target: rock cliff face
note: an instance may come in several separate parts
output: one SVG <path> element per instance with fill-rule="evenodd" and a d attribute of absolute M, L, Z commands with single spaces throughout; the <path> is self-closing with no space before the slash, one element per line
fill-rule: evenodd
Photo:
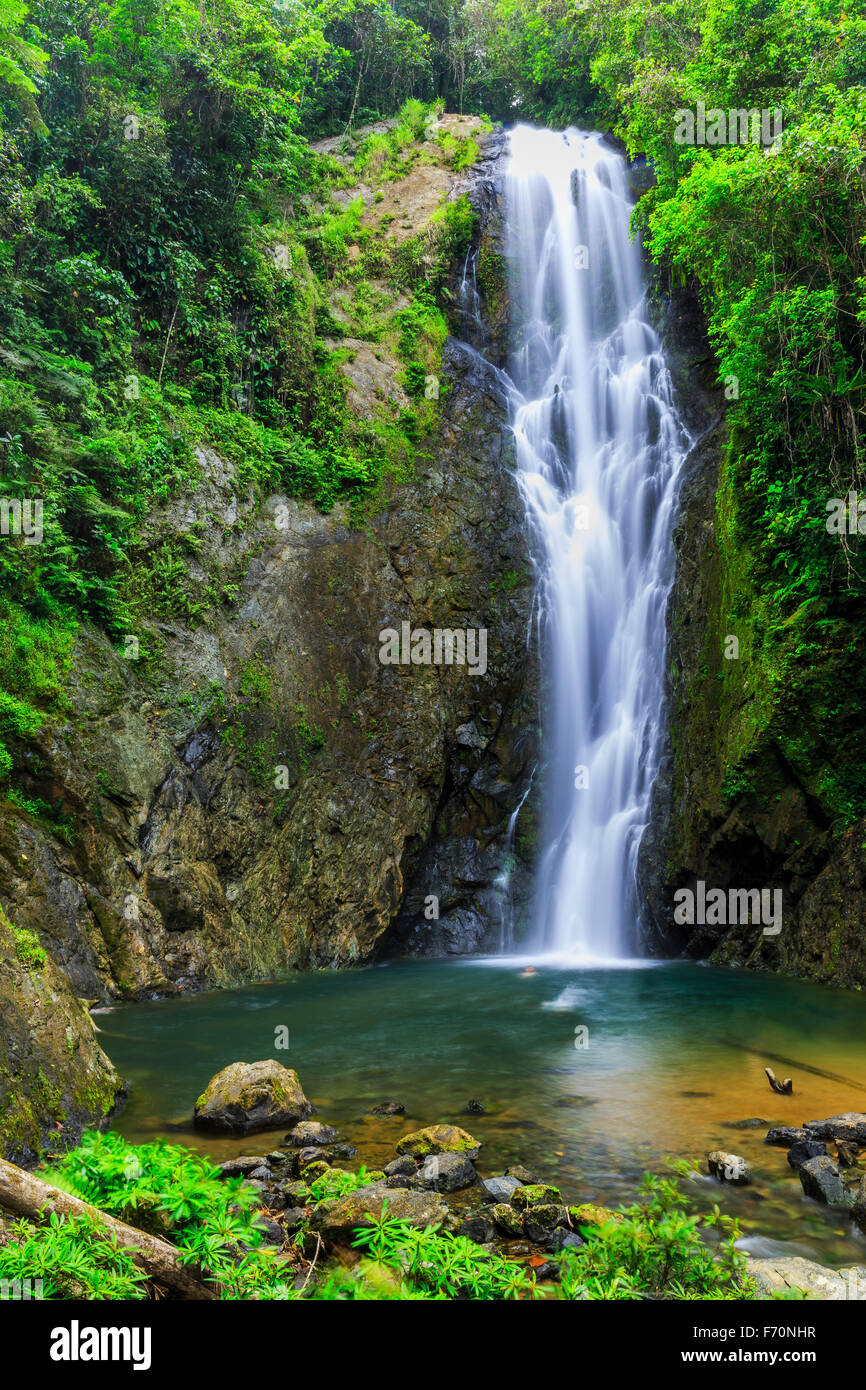
<path fill-rule="evenodd" d="M 38 945 L 35 937 L 21 930 L 0 911 L 0 1145 L 5 1156 L 16 1162 L 30 1163 L 39 1151 L 63 1146 L 67 1135 L 75 1135 L 83 1123 L 100 1123 L 112 1109 L 121 1082 L 98 1043 L 93 1023 L 82 1002 L 75 999 L 61 970 Z"/>
<path fill-rule="evenodd" d="M 41 977 L 28 976 L 26 995 L 47 988 L 59 1012 L 47 1031 L 36 995 L 30 1041 L 25 1011 L 14 1016 L 12 1049 L 27 1046 L 76 1089 L 78 1112 L 103 1113 L 117 1083 L 87 1031 L 92 1027 L 74 996 L 92 1001 L 227 984 L 286 969 L 360 964 L 385 951 L 454 952 L 498 941 L 505 901 L 503 873 L 519 893 L 511 819 L 529 783 L 537 752 L 536 674 L 525 653 L 533 584 L 520 500 L 512 475 L 505 400 L 496 368 L 467 344 L 450 337 L 444 347 L 440 378 L 441 405 L 434 433 L 419 446 L 414 478 L 389 488 L 376 512 L 360 519 L 273 495 L 260 507 L 219 453 L 200 449 L 201 479 L 193 494 L 177 498 L 149 522 L 154 538 L 190 539 L 190 575 L 222 574 L 236 581 L 232 602 L 195 628 L 181 620 L 159 623 L 131 659 L 94 629 L 80 631 L 70 674 L 68 723 L 48 723 L 29 755 L 30 793 L 54 808 L 53 823 L 15 808 L 0 827 L 0 900 L 17 927 L 37 939 L 48 955 Z M 475 169 L 451 179 L 451 197 L 467 193 L 476 206 L 479 295 L 467 310 L 461 265 L 451 285 L 454 330 L 493 338 L 501 330 L 504 290 L 496 275 L 498 199 L 495 168 L 503 140 L 492 136 Z M 435 634 L 445 632 L 439 661 L 382 663 L 383 632 Z M 376 360 L 380 386 L 400 394 L 395 364 L 378 352 L 347 354 L 345 369 L 362 411 L 369 396 L 366 356 Z M 100 1070 L 100 1104 L 88 1107 L 78 1062 L 53 1035 L 68 1025 L 87 1070 Z M 473 635 L 476 659 L 459 664 L 460 643 Z M 68 840 L 56 831 L 64 819 L 75 828 Z M 23 1101 L 41 1110 L 36 1089 Z"/>
<path fill-rule="evenodd" d="M 639 872 L 648 945 L 659 954 L 683 953 L 718 963 L 771 969 L 850 987 L 866 984 L 866 878 L 863 859 L 864 825 L 834 825 L 831 795 L 834 760 L 844 755 L 842 743 L 834 745 L 833 695 L 828 696 L 836 654 L 816 643 L 804 656 L 791 657 L 767 635 L 760 600 L 750 581 L 749 558 L 738 544 L 734 517 L 741 501 L 727 461 L 737 447 L 728 440 L 722 395 L 713 386 L 714 368 L 696 301 L 677 292 L 663 302 L 662 327 L 681 407 L 696 441 L 686 466 L 675 538 L 677 572 L 668 612 L 669 724 L 667 748 L 653 798 L 651 823 L 641 845 Z M 765 936 L 762 924 L 679 925 L 674 919 L 675 891 L 695 887 L 698 880 L 715 889 L 769 888 L 782 890 L 782 930 Z"/>

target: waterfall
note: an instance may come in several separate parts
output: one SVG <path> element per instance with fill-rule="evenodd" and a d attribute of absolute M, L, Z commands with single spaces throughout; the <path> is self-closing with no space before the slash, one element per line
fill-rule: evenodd
<path fill-rule="evenodd" d="M 512 131 L 506 182 L 507 251 L 512 294 L 512 418 L 521 488 L 531 529 L 538 576 L 536 615 L 546 688 L 544 832 L 535 893 L 535 946 L 573 960 L 619 960 L 637 952 L 636 858 L 659 760 L 663 720 L 666 602 L 673 574 L 672 527 L 679 471 L 690 441 L 673 405 L 671 382 L 658 337 L 645 319 L 645 284 L 640 248 L 629 234 L 631 203 L 623 158 L 599 136 L 571 129 L 564 133 L 521 126 Z"/>

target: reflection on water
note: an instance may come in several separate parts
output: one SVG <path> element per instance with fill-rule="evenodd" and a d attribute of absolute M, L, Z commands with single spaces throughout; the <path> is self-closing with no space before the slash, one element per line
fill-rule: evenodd
<path fill-rule="evenodd" d="M 277 1147 L 283 1131 L 236 1140 L 196 1134 L 190 1122 L 194 1100 L 214 1073 L 232 1061 L 275 1057 L 296 1070 L 321 1119 L 337 1124 L 368 1165 L 388 1162 L 402 1133 L 441 1119 L 462 1124 L 484 1143 L 479 1166 L 485 1174 L 520 1160 L 561 1185 L 567 1198 L 616 1202 L 630 1198 L 643 1171 L 661 1168 L 667 1154 L 704 1164 L 705 1151 L 720 1146 L 741 1154 L 756 1168 L 754 1186 L 732 1191 L 708 1180 L 693 1185 L 699 1203 L 718 1201 L 755 1237 L 797 1242 L 825 1260 L 866 1260 L 866 1242 L 842 1217 L 805 1199 L 781 1149 L 764 1146 L 765 1126 L 739 1127 L 750 1118 L 773 1124 L 796 1124 L 848 1110 L 866 1111 L 866 997 L 770 976 L 676 964 L 635 969 L 579 970 L 541 966 L 527 977 L 516 962 L 498 958 L 492 961 L 400 962 L 359 971 L 295 975 L 281 982 L 120 1008 L 98 1018 L 103 1045 L 131 1086 L 130 1100 L 115 1122 L 120 1131 L 137 1142 L 164 1134 L 217 1157 Z M 763 1070 L 766 1063 L 794 1078 L 794 1096 L 778 1096 L 769 1089 Z M 386 1098 L 405 1102 L 406 1116 L 384 1120 L 366 1112 Z M 290 1050 L 275 1051 L 275 1029 L 289 1028 Z M 463 1113 L 469 1098 L 481 1099 L 488 1113 L 478 1116 Z M 588 1048 L 574 1047 L 577 1027 L 588 1028 Z"/>

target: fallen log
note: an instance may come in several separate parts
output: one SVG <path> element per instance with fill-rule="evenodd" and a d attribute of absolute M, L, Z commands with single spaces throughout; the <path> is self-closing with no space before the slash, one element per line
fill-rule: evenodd
<path fill-rule="evenodd" d="M 765 1067 L 765 1072 L 768 1078 L 769 1084 L 774 1091 L 780 1094 L 785 1094 L 789 1095 L 793 1093 L 793 1085 L 792 1078 L 787 1078 L 783 1081 L 779 1081 L 776 1077 L 774 1072 L 770 1067 Z"/>
<path fill-rule="evenodd" d="M 190 1267 L 182 1263 L 180 1252 L 168 1242 L 129 1225 L 0 1158 L 0 1206 L 18 1215 L 37 1221 L 53 1213 L 63 1216 L 86 1216 L 96 1225 L 96 1233 L 107 1239 L 114 1237 L 118 1245 L 128 1248 L 135 1263 L 151 1279 L 186 1300 L 206 1301 L 217 1299 L 218 1293 L 203 1284 Z"/>

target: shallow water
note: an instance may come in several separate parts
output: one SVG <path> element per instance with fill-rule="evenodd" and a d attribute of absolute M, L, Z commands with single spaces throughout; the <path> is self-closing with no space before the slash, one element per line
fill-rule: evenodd
<path fill-rule="evenodd" d="M 617 1203 L 632 1196 L 643 1170 L 662 1171 L 666 1154 L 704 1165 L 707 1150 L 721 1145 L 745 1156 L 755 1169 L 754 1186 L 736 1191 L 706 1180 L 689 1185 L 698 1204 L 715 1201 L 740 1218 L 744 1234 L 798 1243 L 803 1252 L 829 1261 L 866 1260 L 866 1241 L 844 1218 L 802 1197 L 798 1179 L 788 1168 L 784 1150 L 764 1145 L 765 1128 L 731 1128 L 747 1118 L 793 1125 L 848 1110 L 866 1110 L 866 996 L 763 975 L 678 963 L 580 971 L 540 965 L 532 978 L 521 975 L 522 962 L 498 958 L 488 961 L 398 962 L 357 971 L 294 975 L 283 981 L 119 1008 L 97 1016 L 102 1043 L 132 1088 L 115 1127 L 135 1142 L 164 1135 L 220 1158 L 243 1152 L 263 1153 L 278 1146 L 284 1131 L 238 1139 L 196 1134 L 191 1119 L 194 1101 L 213 1074 L 231 1061 L 274 1057 L 296 1069 L 320 1119 L 337 1124 L 369 1166 L 390 1161 L 399 1136 L 434 1120 L 460 1123 L 484 1143 L 479 1164 L 484 1176 L 520 1161 L 561 1186 L 566 1198 Z M 768 1064 L 795 1081 L 792 1098 L 771 1093 L 762 1069 Z M 404 1101 L 407 1115 L 383 1120 L 366 1112 L 386 1098 Z M 290 1049 L 275 1051 L 275 1028 L 289 1028 Z M 488 1110 L 482 1117 L 463 1113 L 468 1099 L 479 1098 Z M 575 1027 L 589 1028 L 587 1049 L 575 1049 Z M 804 1064 L 836 1074 L 835 1080 L 804 1070 Z"/>

